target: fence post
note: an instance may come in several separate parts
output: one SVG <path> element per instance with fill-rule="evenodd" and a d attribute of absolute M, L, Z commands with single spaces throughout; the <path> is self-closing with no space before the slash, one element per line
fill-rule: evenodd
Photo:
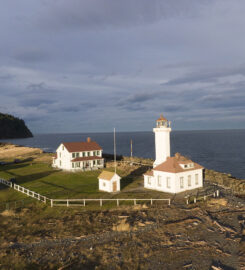
<path fill-rule="evenodd" d="M 136 205 L 136 199 L 134 199 L 134 205 Z"/>
<path fill-rule="evenodd" d="M 194 203 L 196 203 L 196 197 L 194 197 Z"/>
<path fill-rule="evenodd" d="M 85 206 L 85 198 L 84 200 L 84 208 Z"/>
<path fill-rule="evenodd" d="M 187 198 L 186 202 L 187 206 L 189 204 L 189 200 Z"/>
<path fill-rule="evenodd" d="M 117 206 L 119 206 L 119 200 L 117 198 Z"/>
<path fill-rule="evenodd" d="M 204 201 L 206 201 L 206 195 L 204 195 Z"/>
<path fill-rule="evenodd" d="M 219 190 L 216 190 L 216 194 L 218 198 L 219 196 Z"/>
<path fill-rule="evenodd" d="M 102 207 L 102 199 L 100 199 L 100 207 Z"/>
<path fill-rule="evenodd" d="M 216 193 L 214 191 L 213 196 L 214 197 L 216 197 Z"/>
<path fill-rule="evenodd" d="M 69 207 L 69 200 L 67 198 L 67 207 Z"/>
<path fill-rule="evenodd" d="M 153 199 L 151 197 L 151 206 L 153 203 Z"/>
<path fill-rule="evenodd" d="M 51 205 L 52 208 L 53 206 L 53 199 L 50 199 Z"/>
<path fill-rule="evenodd" d="M 169 198 L 168 203 L 169 201 L 168 205 L 172 204 L 171 203 L 171 200 Z"/>
<path fill-rule="evenodd" d="M 46 205 L 46 197 L 44 195 L 44 202 Z"/>

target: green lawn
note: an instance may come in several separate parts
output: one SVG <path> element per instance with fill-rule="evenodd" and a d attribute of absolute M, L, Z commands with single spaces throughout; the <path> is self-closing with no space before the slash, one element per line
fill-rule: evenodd
<path fill-rule="evenodd" d="M 116 194 L 105 193 L 98 190 L 98 178 L 97 178 L 101 171 L 91 171 L 74 173 L 55 170 L 50 165 L 43 163 L 37 163 L 25 162 L 23 163 L 0 166 L 0 177 L 1 177 L 7 180 L 11 178 L 16 178 L 16 183 L 29 189 L 53 199 L 58 198 L 65 198 L 63 199 L 72 198 L 160 198 L 169 197 L 169 195 L 159 192 L 141 189 L 136 189 L 143 185 L 143 178 L 141 172 L 134 174 L 127 174 L 127 172 L 118 170 L 118 173 L 123 176 L 121 183 L 121 192 Z M 26 195 L 8 188 L 1 185 L 0 194 L 0 201 L 11 201 L 26 198 Z"/>

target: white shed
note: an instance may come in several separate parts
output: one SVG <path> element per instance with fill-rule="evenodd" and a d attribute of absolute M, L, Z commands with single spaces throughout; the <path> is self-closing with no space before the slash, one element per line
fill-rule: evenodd
<path fill-rule="evenodd" d="M 98 176 L 99 182 L 99 190 L 109 192 L 116 192 L 120 191 L 120 181 L 121 177 L 117 174 L 114 172 L 106 171 L 102 171 L 102 173 Z"/>

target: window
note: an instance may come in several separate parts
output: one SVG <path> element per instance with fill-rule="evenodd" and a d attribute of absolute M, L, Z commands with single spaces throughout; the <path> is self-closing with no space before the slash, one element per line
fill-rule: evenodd
<path fill-rule="evenodd" d="M 79 157 L 79 153 L 76 153 L 76 157 Z"/>
<path fill-rule="evenodd" d="M 85 152 L 82 152 L 82 156 L 85 157 Z"/>
<path fill-rule="evenodd" d="M 93 163 L 93 165 L 96 165 L 96 160 L 94 160 Z"/>
<path fill-rule="evenodd" d="M 80 162 L 76 162 L 75 165 L 76 169 L 78 167 L 80 167 Z"/>
<path fill-rule="evenodd" d="M 168 177 L 167 176 L 166 181 L 167 188 L 170 188 L 171 186 L 171 179 L 172 178 Z"/>
<path fill-rule="evenodd" d="M 152 178 L 148 177 L 148 184 L 151 185 L 151 179 Z"/>
<path fill-rule="evenodd" d="M 188 175 L 188 187 L 192 186 L 191 185 L 191 175 Z"/>
<path fill-rule="evenodd" d="M 101 160 L 97 160 L 97 164 L 100 165 L 101 164 Z"/>
<path fill-rule="evenodd" d="M 59 154 L 59 155 L 61 159 L 61 151 Z"/>
<path fill-rule="evenodd" d="M 185 163 L 184 168 L 188 168 L 188 165 L 186 164 Z"/>
<path fill-rule="evenodd" d="M 158 186 L 161 187 L 161 176 L 156 177 L 158 178 Z"/>
<path fill-rule="evenodd" d="M 87 156 L 90 156 L 90 152 L 87 152 Z"/>
<path fill-rule="evenodd" d="M 72 163 L 72 168 L 74 168 L 74 163 Z"/>
<path fill-rule="evenodd" d="M 100 151 L 97 151 L 97 155 L 99 156 L 100 155 Z"/>
<path fill-rule="evenodd" d="M 106 183 L 104 181 L 103 184 L 104 188 L 106 185 Z"/>
<path fill-rule="evenodd" d="M 195 174 L 195 184 L 198 185 L 199 179 L 198 178 L 198 174 Z"/>
<path fill-rule="evenodd" d="M 60 166 L 62 166 L 62 162 L 60 160 Z"/>
<path fill-rule="evenodd" d="M 75 158 L 75 153 L 72 153 L 72 158 Z"/>
<path fill-rule="evenodd" d="M 184 177 L 180 177 L 180 188 L 184 188 Z"/>
<path fill-rule="evenodd" d="M 64 144 L 62 147 L 62 150 L 64 150 Z"/>
<path fill-rule="evenodd" d="M 94 156 L 96 156 L 96 152 L 94 150 L 93 155 Z"/>

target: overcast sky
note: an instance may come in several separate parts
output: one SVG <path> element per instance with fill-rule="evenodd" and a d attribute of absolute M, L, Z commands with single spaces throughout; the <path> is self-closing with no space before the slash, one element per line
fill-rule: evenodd
<path fill-rule="evenodd" d="M 101 0 L 10 0 L 0 2 L 0 112 L 13 114 L 24 119 L 34 133 L 76 132 L 111 132 L 115 126 L 118 131 L 151 131 L 161 112 L 172 122 L 173 129 L 210 129 L 245 128 L 245 0 L 239 0 Z"/>

